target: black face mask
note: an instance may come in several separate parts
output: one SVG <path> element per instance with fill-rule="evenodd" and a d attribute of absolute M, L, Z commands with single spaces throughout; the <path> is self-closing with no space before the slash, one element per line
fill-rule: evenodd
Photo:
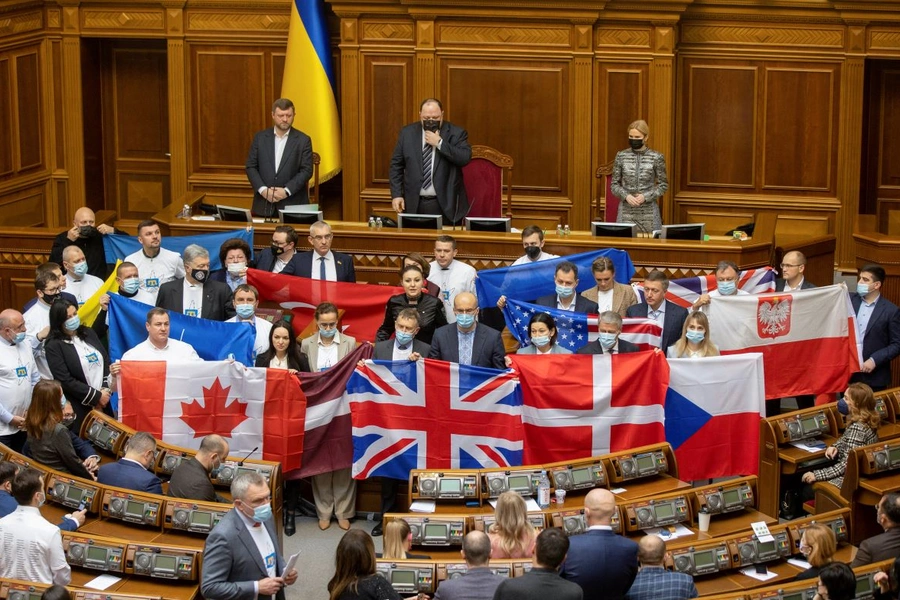
<path fill-rule="evenodd" d="M 428 131 L 437 132 L 440 128 L 441 123 L 439 119 L 423 119 L 422 123 L 424 130 Z"/>
<path fill-rule="evenodd" d="M 62 423 L 64 427 L 70 428 L 74 423 L 76 419 L 76 418 L 75 414 L 70 417 L 65 417 L 62 419 Z"/>
<path fill-rule="evenodd" d="M 271 251 L 274 256 L 279 256 L 284 253 L 284 248 L 273 244 L 271 246 Z"/>
<path fill-rule="evenodd" d="M 638 150 L 643 147 L 644 143 L 644 139 L 635 139 L 629 138 L 629 143 L 632 150 Z"/>
<path fill-rule="evenodd" d="M 542 253 L 542 249 L 538 246 L 529 246 L 525 248 L 525 252 L 528 258 L 533 261 L 537 259 Z"/>
<path fill-rule="evenodd" d="M 204 283 L 208 279 L 209 273 L 209 269 L 192 269 L 191 276 L 199 283 Z"/>
<path fill-rule="evenodd" d="M 52 294 L 48 294 L 44 293 L 42 300 L 47 304 L 50 305 L 62 296 L 60 293 Z"/>
<path fill-rule="evenodd" d="M 83 238 L 87 238 L 92 237 L 97 230 L 94 226 L 86 225 L 79 227 L 79 237 Z"/>

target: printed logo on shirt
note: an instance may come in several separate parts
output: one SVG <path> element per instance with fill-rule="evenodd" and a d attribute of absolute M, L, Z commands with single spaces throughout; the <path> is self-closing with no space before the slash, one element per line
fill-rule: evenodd
<path fill-rule="evenodd" d="M 97 364 L 99 363 L 99 359 L 97 353 L 95 352 L 91 352 L 90 354 L 86 355 L 86 359 L 88 363 L 92 365 Z"/>
<path fill-rule="evenodd" d="M 451 294 L 450 290 L 442 290 L 441 292 L 442 298 L 445 303 L 449 303 L 450 301 L 450 294 Z"/>
<path fill-rule="evenodd" d="M 199 311 L 195 308 L 189 308 L 184 311 L 184 315 L 191 317 L 199 317 Z"/>
<path fill-rule="evenodd" d="M 276 557 L 274 552 L 265 557 L 265 563 L 267 569 L 275 569 L 276 563 Z"/>
<path fill-rule="evenodd" d="M 17 377 L 21 379 L 21 378 L 25 378 L 28 376 L 28 372 L 27 367 L 23 366 L 21 366 L 16 368 L 15 372 Z"/>
<path fill-rule="evenodd" d="M 159 282 L 159 278 L 148 278 L 144 280 L 145 282 L 145 287 L 148 288 L 158 288 L 160 284 Z"/>

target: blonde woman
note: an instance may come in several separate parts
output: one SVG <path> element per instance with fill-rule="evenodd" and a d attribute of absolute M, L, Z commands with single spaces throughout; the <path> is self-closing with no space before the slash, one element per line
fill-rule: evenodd
<path fill-rule="evenodd" d="M 817 578 L 821 568 L 833 562 L 833 557 L 837 549 L 836 537 L 832 529 L 822 524 L 817 523 L 809 526 L 801 535 L 800 550 L 811 567 L 797 575 L 796 580 L 810 579 Z"/>
<path fill-rule="evenodd" d="M 491 526 L 489 533 L 492 550 L 491 559 L 505 558 L 527 558 L 532 556 L 536 538 L 536 532 L 533 526 L 528 522 L 525 502 L 517 492 L 505 492 L 499 496 L 495 511 L 496 522 Z"/>
<path fill-rule="evenodd" d="M 409 553 L 412 543 L 412 536 L 411 529 L 408 523 L 405 519 L 393 519 L 384 526 L 383 549 L 383 553 L 376 557 L 395 560 L 412 559 L 428 560 L 430 557 L 426 555 L 415 555 Z"/>
<path fill-rule="evenodd" d="M 611 191 L 620 201 L 617 217 L 618 222 L 636 223 L 641 231 L 648 234 L 653 231 L 661 228 L 659 201 L 668 188 L 665 159 L 664 155 L 646 146 L 651 133 L 645 120 L 636 120 L 627 127 L 629 148 L 617 153 L 614 162 L 611 184 Z"/>
<path fill-rule="evenodd" d="M 667 358 L 700 358 L 720 355 L 716 346 L 710 341 L 709 321 L 705 313 L 696 311 L 689 314 L 684 323 L 681 338 L 667 349 Z"/>

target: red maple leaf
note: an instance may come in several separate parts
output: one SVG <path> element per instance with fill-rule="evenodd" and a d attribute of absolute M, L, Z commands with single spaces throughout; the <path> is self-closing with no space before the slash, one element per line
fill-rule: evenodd
<path fill-rule="evenodd" d="M 230 439 L 232 431 L 248 418 L 246 414 L 246 404 L 235 398 L 230 404 L 226 405 L 229 397 L 230 386 L 223 388 L 217 377 L 211 388 L 203 388 L 204 400 L 202 405 L 196 398 L 190 403 L 182 402 L 182 414 L 181 418 L 194 432 L 194 438 L 201 438 L 214 433 Z"/>

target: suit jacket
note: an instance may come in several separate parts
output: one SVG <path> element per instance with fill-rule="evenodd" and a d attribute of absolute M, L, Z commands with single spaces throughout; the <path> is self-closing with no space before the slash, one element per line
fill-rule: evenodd
<path fill-rule="evenodd" d="M 270 248 L 266 248 L 256 254 L 256 263 L 254 268 L 264 271 L 272 272 L 276 262 L 276 258 Z M 295 252 L 284 268 L 280 273 L 286 275 L 297 275 L 299 270 L 299 253 Z"/>
<path fill-rule="evenodd" d="M 334 256 L 337 281 L 342 282 L 356 282 L 355 269 L 354 270 L 353 258 L 349 255 L 331 250 Z M 296 254 L 297 264 L 295 274 L 301 277 L 311 278 L 311 274 L 314 251 L 301 252 Z"/>
<path fill-rule="evenodd" d="M 168 494 L 171 497 L 213 502 L 218 500 L 215 490 L 205 467 L 198 462 L 194 456 L 181 461 L 181 462 L 174 470 L 169 481 Z"/>
<path fill-rule="evenodd" d="M 575 303 L 575 312 L 587 314 L 597 314 L 599 310 L 597 303 L 588 299 L 583 296 L 576 293 L 574 301 Z M 556 309 L 558 305 L 557 293 L 540 297 L 533 302 L 535 304 Z"/>
<path fill-rule="evenodd" d="M 301 341 L 301 351 L 308 359 L 311 372 L 317 372 L 318 346 L 319 333 L 306 338 Z M 356 340 L 352 337 L 340 333 L 340 340 L 338 344 L 338 360 L 342 359 L 356 348 Z"/>
<path fill-rule="evenodd" d="M 665 299 L 665 316 L 660 348 L 665 352 L 667 348 L 676 343 L 681 337 L 684 323 L 688 315 L 688 310 Z M 640 303 L 629 307 L 626 311 L 626 317 L 635 317 L 648 318 L 649 305 L 646 303 Z"/>
<path fill-rule="evenodd" d="M 576 351 L 575 354 L 603 354 L 605 353 L 598 339 L 583 346 Z M 632 343 L 622 339 L 620 337 L 618 341 L 618 353 L 640 352 L 640 347 Z"/>
<path fill-rule="evenodd" d="M 894 527 L 880 534 L 862 541 L 860 545 L 857 553 L 850 565 L 852 567 L 862 566 L 884 560 L 896 558 L 900 553 L 900 527 Z"/>
<path fill-rule="evenodd" d="M 374 347 L 373 360 L 393 360 L 393 354 L 394 338 L 374 343 Z M 430 350 L 430 345 L 415 338 L 412 343 L 412 351 L 418 353 L 424 358 L 428 358 Z"/>
<path fill-rule="evenodd" d="M 308 135 L 294 128 L 289 131 L 287 140 L 278 169 L 275 168 L 275 141 L 274 126 L 257 133 L 254 137 L 246 163 L 246 173 L 254 191 L 252 214 L 268 217 L 279 217 L 278 211 L 288 206 L 309 204 L 308 183 L 313 174 L 312 143 Z M 261 186 L 272 187 L 283 187 L 290 190 L 290 196 L 274 204 L 268 202 L 257 192 Z"/>
<path fill-rule="evenodd" d="M 16 510 L 19 506 L 17 501 L 9 493 L 4 490 L 0 490 L 0 518 L 7 516 Z M 78 526 L 77 522 L 73 519 L 69 519 L 62 517 L 58 525 L 59 528 L 64 531 L 76 531 Z"/>
<path fill-rule="evenodd" d="M 477 324 L 475 331 L 472 352 L 471 365 L 499 369 L 505 369 L 505 352 L 500 333 L 493 329 L 482 324 Z M 436 359 L 459 363 L 459 343 L 456 323 L 451 323 L 435 330 L 428 358 Z"/>
<path fill-rule="evenodd" d="M 862 352 L 864 360 L 873 359 L 877 367 L 870 373 L 854 373 L 850 381 L 866 383 L 876 389 L 888 387 L 891 383 L 891 360 L 900 354 L 900 309 L 882 295 L 876 302 L 864 336 Z M 850 296 L 854 311 L 858 314 L 862 301 L 861 297 L 856 292 L 851 292 Z"/>
<path fill-rule="evenodd" d="M 592 529 L 581 535 L 571 537 L 569 551 L 560 571 L 562 577 L 578 584 L 584 592 L 584 599 L 622 600 L 634 581 L 638 569 L 637 554 L 638 546 L 634 541 L 607 530 Z"/>
<path fill-rule="evenodd" d="M 55 337 L 45 341 L 45 351 L 47 362 L 53 378 L 60 382 L 65 397 L 71 404 L 76 416 L 76 420 L 72 427 L 76 431 L 80 431 L 81 424 L 88 413 L 97 406 L 101 396 L 100 390 L 89 386 L 83 370 L 80 357 L 75 346 L 65 340 Z M 94 330 L 87 328 L 81 328 L 84 342 L 93 347 L 103 360 L 103 382 L 108 383 L 110 360 L 107 352 Z M 101 410 L 109 415 L 114 416 L 112 408 L 108 405 Z"/>
<path fill-rule="evenodd" d="M 583 596 L 582 590 L 575 584 L 562 578 L 554 570 L 534 568 L 520 577 L 504 580 L 497 588 L 493 598 L 499 600 L 582 600 Z"/>
<path fill-rule="evenodd" d="M 669 571 L 662 567 L 645 567 L 641 568 L 626 595 L 626 600 L 685 600 L 697 597 L 698 593 L 692 576 L 684 573 Z"/>
<path fill-rule="evenodd" d="M 434 600 L 492 600 L 496 589 L 506 578 L 495 574 L 487 567 L 471 568 L 465 575 L 456 579 L 448 579 L 441 582 L 434 596 Z"/>
<path fill-rule="evenodd" d="M 462 168 L 471 161 L 471 148 L 469 144 L 466 130 L 445 121 L 441 126 L 439 133 L 442 139 L 441 148 L 434 148 L 434 163 L 432 177 L 438 201 L 444 217 L 454 223 L 460 222 L 468 213 L 470 207 L 463 181 Z M 423 129 L 421 121 L 402 127 L 392 156 L 389 176 L 392 198 L 404 197 L 407 213 L 417 213 L 419 198 L 423 180 Z"/>
<path fill-rule="evenodd" d="M 97 476 L 98 483 L 144 492 L 162 495 L 161 481 L 158 477 L 134 461 L 121 459 L 119 461 L 102 465 L 98 471 Z"/>
<path fill-rule="evenodd" d="M 254 592 L 254 582 L 268 576 L 264 561 L 253 539 L 235 508 L 228 511 L 216 527 L 209 533 L 204 547 L 200 586 L 203 597 L 219 600 L 256 600 L 257 596 Z M 276 560 L 275 576 L 281 576 L 285 565 L 276 533 L 273 519 L 269 518 L 263 525 L 270 537 L 275 550 Z M 275 594 L 275 600 L 285 600 L 284 589 Z M 272 596 L 259 595 L 259 599 L 271 599 Z"/>
<path fill-rule="evenodd" d="M 775 278 L 775 291 L 778 292 L 782 291 L 784 289 L 785 281 L 783 278 Z M 811 289 L 816 287 L 813 283 L 809 282 L 805 277 L 800 287 L 801 290 L 806 289 Z"/>
<path fill-rule="evenodd" d="M 637 298 L 632 286 L 615 282 L 613 289 L 613 297 L 611 310 L 618 313 L 620 316 L 625 317 L 627 308 L 637 303 Z M 595 286 L 581 293 L 582 296 L 596 303 L 598 300 L 598 291 L 596 286 Z"/>
<path fill-rule="evenodd" d="M 236 315 L 232 299 L 233 295 L 227 284 L 218 281 L 208 280 L 203 285 L 203 298 L 200 317 L 208 320 L 224 321 Z M 178 313 L 183 313 L 184 278 L 177 278 L 160 286 L 157 298 L 156 306 Z"/>

